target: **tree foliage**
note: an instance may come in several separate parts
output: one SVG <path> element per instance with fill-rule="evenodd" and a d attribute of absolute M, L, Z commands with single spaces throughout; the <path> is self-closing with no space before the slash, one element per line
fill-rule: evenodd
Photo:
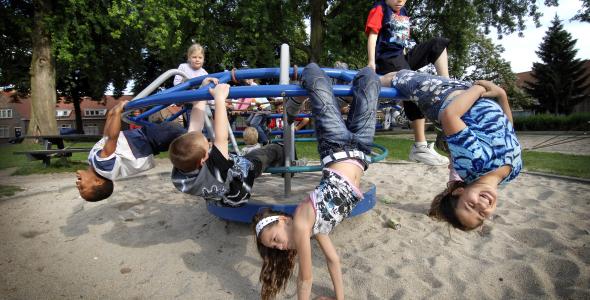
<path fill-rule="evenodd" d="M 533 63 L 532 77 L 535 79 L 531 82 L 527 82 L 528 87 L 526 89 L 531 96 L 539 100 L 542 110 L 558 114 L 562 113 L 569 114 L 575 105 L 585 98 L 584 92 L 588 87 L 587 81 L 590 75 L 586 71 L 581 60 L 575 58 L 577 51 L 575 47 L 577 40 L 572 38 L 571 34 L 564 30 L 560 20 L 556 15 L 541 44 L 536 52 L 543 63 Z"/>
<path fill-rule="evenodd" d="M 579 9 L 577 13 L 573 18 L 573 20 L 576 20 L 584 22 L 590 22 L 590 0 L 581 0 L 582 2 L 582 8 Z"/>
<path fill-rule="evenodd" d="M 467 62 L 468 68 L 461 72 L 464 74 L 463 79 L 472 81 L 479 80 L 487 80 L 492 81 L 504 88 L 507 92 L 511 106 L 515 108 L 526 108 L 532 106 L 532 100 L 528 94 L 516 85 L 516 76 L 511 70 L 510 63 L 504 60 L 501 55 L 504 51 L 503 46 L 494 45 L 491 39 L 487 38 L 482 32 L 476 35 L 475 41 L 469 48 L 469 53 Z"/>

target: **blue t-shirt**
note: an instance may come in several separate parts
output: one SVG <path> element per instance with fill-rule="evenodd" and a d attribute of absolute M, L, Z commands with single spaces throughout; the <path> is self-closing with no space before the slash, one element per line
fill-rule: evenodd
<path fill-rule="evenodd" d="M 521 146 L 517 138 L 513 127 L 499 105 L 492 99 L 480 98 L 461 118 L 468 127 L 446 138 L 452 158 L 454 168 L 462 179 L 467 183 L 471 183 L 485 174 L 495 170 L 502 166 L 507 165 L 511 166 L 511 172 L 501 183 L 507 183 L 517 177 L 522 168 Z"/>
<path fill-rule="evenodd" d="M 496 101 L 480 97 L 474 104 L 461 118 L 468 127 L 446 138 L 452 158 L 454 167 L 461 178 L 467 183 L 471 183 L 483 175 L 504 165 L 510 165 L 512 169 L 510 174 L 504 179 L 503 183 L 509 182 L 517 176 L 522 168 L 521 148 L 512 125 Z M 450 93 L 456 90 L 465 90 L 473 85 L 468 82 L 460 81 L 409 70 L 400 70 L 392 82 L 392 86 L 398 89 L 399 93 L 408 99 L 416 102 L 424 114 L 431 120 L 440 124 L 438 117 L 440 112 L 444 110 L 454 99 L 446 99 Z"/>
<path fill-rule="evenodd" d="M 376 47 L 376 58 L 385 59 L 402 55 L 404 48 L 413 48 L 415 42 L 410 39 L 410 27 L 411 25 L 410 18 L 405 7 L 400 8 L 399 15 L 395 13 L 392 8 L 387 5 L 384 1 L 378 1 L 375 5 L 373 9 L 381 10 L 382 14 L 381 27 L 379 31 Z"/>

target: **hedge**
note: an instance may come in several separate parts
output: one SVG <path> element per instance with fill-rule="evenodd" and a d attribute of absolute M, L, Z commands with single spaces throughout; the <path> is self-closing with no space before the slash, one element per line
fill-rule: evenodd
<path fill-rule="evenodd" d="M 584 131 L 590 129 L 590 113 L 576 113 L 569 115 L 559 115 L 559 116 L 548 114 L 544 114 L 522 117 L 514 117 L 514 126 L 516 130 L 543 131 Z"/>

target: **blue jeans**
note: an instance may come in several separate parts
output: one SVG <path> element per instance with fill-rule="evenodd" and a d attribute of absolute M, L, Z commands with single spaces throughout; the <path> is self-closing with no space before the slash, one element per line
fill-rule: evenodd
<path fill-rule="evenodd" d="M 247 124 L 252 127 L 256 129 L 258 133 L 258 142 L 263 145 L 265 145 L 268 143 L 268 139 L 266 131 L 265 131 L 267 119 L 267 115 L 263 113 L 252 113 L 247 120 Z"/>
<path fill-rule="evenodd" d="M 186 129 L 177 124 L 168 122 L 166 123 L 155 124 L 144 126 L 138 130 L 142 131 L 146 137 L 151 147 L 153 154 L 156 155 L 162 152 L 168 151 L 169 146 L 172 141 L 177 137 L 185 133 L 186 133 Z"/>
<path fill-rule="evenodd" d="M 365 68 L 359 71 L 353 80 L 352 85 L 353 98 L 346 122 L 342 118 L 339 104 L 332 91 L 332 81 L 317 64 L 311 63 L 304 70 L 302 76 L 302 85 L 309 93 L 315 125 L 315 133 L 318 140 L 318 152 L 322 158 L 336 152 L 352 150 L 359 150 L 370 155 L 374 136 L 376 121 L 376 114 L 379 93 L 381 88 L 379 78 L 370 68 Z"/>

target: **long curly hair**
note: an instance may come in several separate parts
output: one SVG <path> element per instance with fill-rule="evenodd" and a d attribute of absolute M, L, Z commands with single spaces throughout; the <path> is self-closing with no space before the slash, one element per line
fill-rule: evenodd
<path fill-rule="evenodd" d="M 263 261 L 262 269 L 260 273 L 259 280 L 262 284 L 261 295 L 261 299 L 266 300 L 275 298 L 279 291 L 284 290 L 288 281 L 292 274 L 295 266 L 295 259 L 297 254 L 296 250 L 282 250 L 271 248 L 264 246 L 259 238 L 256 234 L 255 225 L 261 220 L 266 217 L 279 215 L 291 217 L 282 212 L 272 210 L 268 207 L 259 211 L 253 218 L 252 227 L 255 237 L 258 251 Z M 266 226 L 273 226 L 277 221 Z"/>
<path fill-rule="evenodd" d="M 432 202 L 428 215 L 433 218 L 439 221 L 445 221 L 455 228 L 464 231 L 469 231 L 475 228 L 469 228 L 462 224 L 455 212 L 457 205 L 459 196 L 452 195 L 454 191 L 459 188 L 464 188 L 468 185 L 461 181 L 452 181 L 447 184 L 447 188 L 441 193 L 435 196 Z"/>

